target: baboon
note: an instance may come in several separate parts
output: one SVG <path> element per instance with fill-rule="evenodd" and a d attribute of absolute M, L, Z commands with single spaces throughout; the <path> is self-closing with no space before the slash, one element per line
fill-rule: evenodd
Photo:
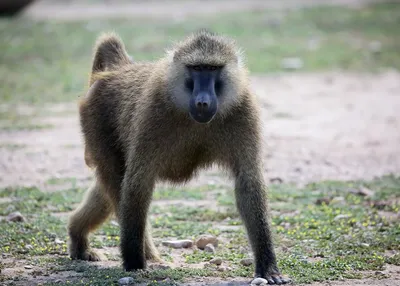
<path fill-rule="evenodd" d="M 152 62 L 131 62 L 120 39 L 116 34 L 104 34 L 96 45 L 89 90 L 80 103 L 80 121 L 85 143 L 85 161 L 94 168 L 96 177 L 83 202 L 72 215 L 69 222 L 70 256 L 75 259 L 98 260 L 98 256 L 89 248 L 88 235 L 113 212 L 117 215 L 121 230 L 120 246 L 124 269 L 128 271 L 146 268 L 146 259 L 160 260 L 159 254 L 153 243 L 147 216 L 155 184 L 160 181 L 183 183 L 189 180 L 200 170 L 215 164 L 230 171 L 235 180 L 235 194 L 237 207 L 246 228 L 255 259 L 255 276 L 265 278 L 272 284 L 283 284 L 291 280 L 282 276 L 277 266 L 271 236 L 266 194 L 261 168 L 260 148 L 261 136 L 259 110 L 254 96 L 249 89 L 248 73 L 242 59 L 242 54 L 232 39 L 201 29 L 178 43 L 159 60 Z"/>

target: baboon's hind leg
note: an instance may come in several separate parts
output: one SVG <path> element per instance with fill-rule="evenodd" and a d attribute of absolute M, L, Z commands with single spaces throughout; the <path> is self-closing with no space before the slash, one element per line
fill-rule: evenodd
<path fill-rule="evenodd" d="M 94 251 L 89 249 L 89 245 L 88 236 L 90 232 L 95 230 L 100 224 L 106 220 L 112 211 L 112 207 L 109 201 L 105 196 L 101 189 L 101 185 L 96 181 L 88 190 L 84 199 L 78 208 L 74 211 L 69 220 L 68 229 L 70 240 L 69 249 L 70 257 L 73 259 L 77 259 L 93 261 L 99 261 L 100 259 L 98 255 Z"/>

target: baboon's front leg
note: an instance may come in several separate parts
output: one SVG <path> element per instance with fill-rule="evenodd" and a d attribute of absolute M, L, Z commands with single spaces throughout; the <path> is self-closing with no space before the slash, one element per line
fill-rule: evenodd
<path fill-rule="evenodd" d="M 121 242 L 120 247 L 123 260 L 123 266 L 125 270 L 130 271 L 140 269 L 144 269 L 146 266 L 145 247 L 145 236 L 147 215 L 151 199 L 154 186 L 154 182 L 153 178 L 149 178 L 149 175 L 132 166 L 126 172 L 122 186 L 121 199 L 119 207 L 119 214 L 121 230 Z"/>
<path fill-rule="evenodd" d="M 269 217 L 267 211 L 266 195 L 263 184 L 260 172 L 255 168 L 251 168 L 257 163 L 253 162 L 249 164 L 245 164 L 236 170 L 235 194 L 236 196 L 237 206 L 247 231 L 254 255 L 255 261 L 255 276 L 267 279 L 269 284 L 284 284 L 290 282 L 291 280 L 282 276 L 277 266 L 276 258 L 273 245 L 270 228 Z"/>

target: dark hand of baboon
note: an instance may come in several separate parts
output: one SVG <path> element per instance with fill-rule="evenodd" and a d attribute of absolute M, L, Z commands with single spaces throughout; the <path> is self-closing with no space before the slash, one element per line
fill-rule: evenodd
<path fill-rule="evenodd" d="M 199 31 L 173 47 L 164 58 L 154 62 L 133 62 L 129 57 L 121 41 L 114 35 L 102 37 L 97 44 L 90 83 L 92 87 L 80 103 L 80 121 L 85 143 L 85 159 L 96 171 L 96 180 L 80 207 L 72 215 L 69 226 L 71 257 L 86 259 L 93 256 L 88 244 L 88 234 L 104 221 L 111 212 L 116 213 L 121 227 L 121 250 L 124 269 L 129 270 L 144 269 L 148 259 L 159 260 L 159 256 L 153 242 L 147 216 L 155 183 L 165 180 L 176 183 L 188 181 L 199 170 L 216 164 L 230 171 L 235 179 L 235 193 L 237 206 L 246 228 L 255 258 L 255 276 L 264 278 L 274 285 L 290 281 L 282 277 L 277 266 L 271 237 L 266 195 L 261 170 L 261 132 L 258 106 L 254 96 L 250 91 L 247 71 L 242 61 L 240 52 L 232 40 L 206 31 Z"/>

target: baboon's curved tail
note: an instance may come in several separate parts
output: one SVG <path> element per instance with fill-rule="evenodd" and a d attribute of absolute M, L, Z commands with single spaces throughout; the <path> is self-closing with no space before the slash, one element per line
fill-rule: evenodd
<path fill-rule="evenodd" d="M 105 33 L 100 36 L 97 41 L 95 46 L 94 53 L 94 57 L 92 67 L 92 73 L 90 79 L 90 87 L 95 80 L 93 76 L 97 73 L 107 71 L 112 71 L 118 68 L 118 67 L 132 63 L 132 59 L 130 57 L 127 53 L 124 45 L 121 39 L 114 33 Z"/>

